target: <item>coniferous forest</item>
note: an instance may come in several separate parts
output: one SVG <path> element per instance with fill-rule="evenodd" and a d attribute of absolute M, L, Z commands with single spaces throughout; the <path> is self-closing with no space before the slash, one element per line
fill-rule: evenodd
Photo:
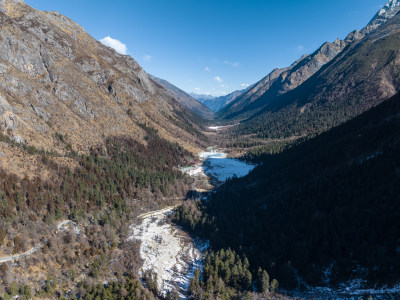
<path fill-rule="evenodd" d="M 347 123 L 317 137 L 277 154 L 263 154 L 255 159 L 263 163 L 245 178 L 228 180 L 208 201 L 184 204 L 176 210 L 175 220 L 194 234 L 199 234 L 210 240 L 214 250 L 230 247 L 242 255 L 246 255 L 253 268 L 262 267 L 285 288 L 295 288 L 299 283 L 298 275 L 307 283 L 316 285 L 331 284 L 353 278 L 362 277 L 372 282 L 395 283 L 399 275 L 399 242 L 400 230 L 396 220 L 400 217 L 399 195 L 400 191 L 400 142 L 398 133 L 400 129 L 400 96 L 398 95 L 379 106 Z M 326 272 L 330 273 L 329 279 L 325 276 Z M 254 275 L 257 269 L 250 269 Z"/>

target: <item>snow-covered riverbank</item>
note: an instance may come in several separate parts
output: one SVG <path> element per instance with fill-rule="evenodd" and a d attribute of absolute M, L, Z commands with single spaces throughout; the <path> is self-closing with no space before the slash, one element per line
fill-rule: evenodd
<path fill-rule="evenodd" d="M 129 239 L 133 239 L 141 241 L 140 254 L 144 261 L 142 269 L 142 273 L 149 270 L 157 274 L 157 281 L 159 290 L 165 295 L 170 291 L 177 290 L 181 299 L 185 299 L 185 294 L 196 269 L 201 267 L 204 252 L 208 247 L 208 242 L 192 241 L 190 237 L 178 227 L 167 223 L 167 216 L 173 211 L 172 207 L 143 215 L 139 219 L 140 224 L 131 226 L 132 234 Z"/>
<path fill-rule="evenodd" d="M 199 157 L 200 157 L 202 161 L 191 167 L 185 168 L 181 170 L 186 173 L 190 176 L 199 178 L 200 177 L 210 178 L 214 180 L 214 184 L 215 183 L 219 184 L 225 182 L 229 178 L 238 177 L 238 178 L 246 176 L 250 172 L 255 168 L 255 165 L 244 162 L 234 158 L 229 158 L 226 153 L 213 150 L 208 151 L 199 153 Z"/>
<path fill-rule="evenodd" d="M 357 279 L 341 284 L 339 288 L 321 287 L 308 287 L 307 291 L 293 292 L 286 292 L 296 298 L 307 299 L 323 300 L 328 299 L 343 300 L 352 299 L 371 299 L 378 300 L 395 299 L 399 299 L 400 291 L 400 286 L 399 284 L 390 288 L 389 287 L 375 288 L 368 288 L 364 286 L 365 282 L 364 280 Z"/>
<path fill-rule="evenodd" d="M 166 222 L 169 214 L 173 211 L 173 207 L 169 207 L 161 210 L 140 215 L 138 224 L 131 225 L 131 235 L 128 239 L 141 241 L 140 254 L 144 262 L 142 269 L 142 274 L 149 270 L 157 274 L 157 281 L 159 290 L 165 295 L 168 291 L 177 290 L 181 299 L 186 299 L 185 294 L 194 275 L 195 270 L 202 267 L 202 263 L 205 251 L 209 246 L 207 242 L 193 241 L 189 235 L 176 226 Z M 209 185 L 209 178 L 219 184 L 234 176 L 238 177 L 242 177 L 248 174 L 256 166 L 247 164 L 236 159 L 227 157 L 225 153 L 211 150 L 199 154 L 201 161 L 190 167 L 184 168 L 181 170 L 196 179 L 192 190 L 203 192 L 211 191 L 213 186 Z M 203 188 L 208 186 L 208 190 Z"/>

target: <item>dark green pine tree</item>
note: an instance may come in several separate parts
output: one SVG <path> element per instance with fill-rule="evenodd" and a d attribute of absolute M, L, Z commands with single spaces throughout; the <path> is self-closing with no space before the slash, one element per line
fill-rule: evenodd
<path fill-rule="evenodd" d="M 269 291 L 270 287 L 270 282 L 269 275 L 266 271 L 259 268 L 258 271 L 258 275 L 259 291 L 263 293 L 265 293 Z"/>

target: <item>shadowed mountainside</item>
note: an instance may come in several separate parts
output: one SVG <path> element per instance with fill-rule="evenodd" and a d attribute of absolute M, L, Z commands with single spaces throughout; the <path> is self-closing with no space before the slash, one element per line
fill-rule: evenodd
<path fill-rule="evenodd" d="M 315 138 L 299 144 L 279 154 L 272 155 L 266 154 L 258 158 L 262 164 L 246 177 L 229 181 L 218 189 L 210 199 L 197 206 L 186 204 L 177 210 L 176 220 L 186 228 L 209 239 L 214 250 L 230 247 L 246 255 L 252 265 L 264 268 L 284 286 L 295 289 L 298 275 L 311 285 L 336 285 L 354 279 L 366 279 L 370 286 L 398 284 L 400 233 L 397 221 L 400 216 L 399 196 L 400 162 L 400 94 L 397 95 L 358 117 Z"/>

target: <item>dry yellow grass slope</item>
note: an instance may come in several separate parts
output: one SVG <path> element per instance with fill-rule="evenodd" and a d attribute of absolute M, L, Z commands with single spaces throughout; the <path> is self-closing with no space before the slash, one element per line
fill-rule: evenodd
<path fill-rule="evenodd" d="M 135 60 L 128 56 L 120 55 L 110 48 L 104 46 L 94 39 L 78 24 L 56 12 L 40 12 L 18 0 L 1 0 L 0 5 L 0 23 L 2 29 L 0 33 L 0 132 L 14 140 L 40 149 L 53 150 L 60 154 L 73 150 L 79 153 L 88 153 L 90 147 L 102 145 L 107 137 L 118 135 L 128 136 L 145 144 L 145 133 L 139 125 L 145 124 L 159 130 L 159 135 L 170 141 L 178 143 L 186 149 L 194 153 L 198 152 L 200 146 L 196 143 L 197 125 L 192 122 L 193 117 L 163 88 L 153 82 Z M 18 156 L 19 151 L 3 150 L 8 153 L 2 160 L 2 166 L 16 174 L 35 173 L 38 166 L 35 158 Z M 20 161 L 17 165 L 12 161 Z"/>

